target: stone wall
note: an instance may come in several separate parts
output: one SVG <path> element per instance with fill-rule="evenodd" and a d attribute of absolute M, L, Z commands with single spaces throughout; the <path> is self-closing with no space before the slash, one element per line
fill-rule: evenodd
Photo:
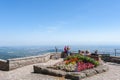
<path fill-rule="evenodd" d="M 9 66 L 7 61 L 5 60 L 1 60 L 0 58 L 0 70 L 4 70 L 5 71 L 9 69 Z"/>
<path fill-rule="evenodd" d="M 102 56 L 102 60 L 106 61 L 107 62 L 111 62 L 120 63 L 120 56 L 111 56 L 108 54 L 103 54 Z"/>
<path fill-rule="evenodd" d="M 20 58 L 11 59 L 5 60 L 1 60 L 0 58 L 0 70 L 6 70 L 4 71 L 8 70 L 11 70 L 21 67 L 28 65 L 37 63 L 46 62 L 50 59 L 54 59 L 59 58 L 61 57 L 61 53 L 59 51 L 57 54 L 53 53 L 48 53 L 43 55 L 35 56 Z M 102 55 L 102 59 L 105 61 L 113 62 L 118 63 L 120 63 L 120 57 L 111 56 L 104 54 L 106 55 Z"/>
<path fill-rule="evenodd" d="M 108 61 L 110 61 L 110 54 L 99 54 L 101 55 L 101 59 L 107 62 Z"/>
<path fill-rule="evenodd" d="M 120 64 L 120 56 L 110 56 L 109 61 L 109 62 L 113 62 L 118 63 Z"/>
<path fill-rule="evenodd" d="M 34 56 L 22 58 L 8 59 L 7 61 L 9 64 L 9 70 L 15 69 L 21 67 L 32 64 L 38 63 L 47 62 L 50 58 L 51 54 L 49 53 L 47 54 L 46 54 L 38 56 Z"/>
<path fill-rule="evenodd" d="M 6 71 L 15 69 L 21 67 L 28 65 L 39 63 L 50 61 L 48 60 L 52 58 L 50 57 L 56 55 L 53 53 L 45 53 L 47 54 L 37 56 L 25 57 L 21 58 L 17 58 L 5 60 L 1 60 L 0 58 L 0 70 L 5 70 Z"/>
<path fill-rule="evenodd" d="M 50 59 L 56 59 L 61 58 L 61 52 L 56 52 L 58 53 L 51 53 L 51 55 Z"/>

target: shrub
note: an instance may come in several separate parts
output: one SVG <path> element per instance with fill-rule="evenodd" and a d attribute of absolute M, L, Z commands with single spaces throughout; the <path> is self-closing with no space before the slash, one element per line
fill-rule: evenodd
<path fill-rule="evenodd" d="M 92 58 L 85 56 L 80 55 L 78 54 L 79 55 L 67 56 L 64 60 L 64 61 L 55 65 L 54 64 L 54 68 L 66 71 L 80 71 L 88 69 L 95 67 L 99 65 L 99 62 Z"/>
<path fill-rule="evenodd" d="M 78 55 L 70 56 L 67 57 L 63 60 L 68 60 L 70 64 L 71 61 L 72 63 L 72 60 L 76 62 L 76 63 L 82 61 L 86 63 L 88 62 L 94 64 L 92 65 L 98 66 L 99 64 L 100 63 L 92 58 L 85 56 L 77 54 Z"/>

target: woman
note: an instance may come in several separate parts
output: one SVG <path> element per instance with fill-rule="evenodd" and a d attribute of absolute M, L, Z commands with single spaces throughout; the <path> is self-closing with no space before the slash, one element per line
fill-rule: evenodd
<path fill-rule="evenodd" d="M 65 55 L 69 56 L 71 52 L 70 51 L 70 47 L 69 46 L 65 46 L 64 49 L 64 51 Z"/>

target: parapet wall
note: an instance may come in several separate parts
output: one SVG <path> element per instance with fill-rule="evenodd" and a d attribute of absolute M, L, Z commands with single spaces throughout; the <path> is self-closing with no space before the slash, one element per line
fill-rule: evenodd
<path fill-rule="evenodd" d="M 0 70 L 5 70 L 6 71 L 15 69 L 21 67 L 28 65 L 39 63 L 46 62 L 50 60 L 50 59 L 54 59 L 62 57 L 61 56 L 61 54 L 60 53 L 54 54 L 56 53 L 47 53 L 47 54 L 36 56 L 27 57 L 21 58 L 17 58 L 5 60 L 1 60 L 0 58 Z M 105 56 L 102 56 L 102 59 L 105 61 L 113 62 L 120 63 L 120 57 L 108 56 L 109 55 Z"/>
<path fill-rule="evenodd" d="M 7 61 L 5 60 L 1 60 L 0 58 L 0 70 L 8 70 L 9 69 L 9 65 Z"/>
<path fill-rule="evenodd" d="M 27 57 L 21 58 L 17 58 L 5 60 L 0 60 L 0 70 L 6 70 L 4 71 L 11 70 L 21 67 L 32 64 L 38 63 L 47 62 L 49 59 L 50 61 L 51 56 L 54 56 L 54 53 L 47 53 L 47 54 L 36 56 Z"/>
<path fill-rule="evenodd" d="M 120 65 L 120 56 L 110 56 L 109 61 L 112 62 L 119 63 Z"/>
<path fill-rule="evenodd" d="M 50 58 L 51 54 L 49 53 L 47 54 L 46 54 L 38 56 L 34 56 L 22 58 L 10 59 L 7 60 L 9 64 L 9 70 L 15 69 L 21 67 L 32 64 L 38 63 L 47 62 Z"/>
<path fill-rule="evenodd" d="M 104 54 L 102 56 L 102 60 L 107 61 L 105 62 L 109 62 L 120 63 L 120 56 L 112 56 Z"/>

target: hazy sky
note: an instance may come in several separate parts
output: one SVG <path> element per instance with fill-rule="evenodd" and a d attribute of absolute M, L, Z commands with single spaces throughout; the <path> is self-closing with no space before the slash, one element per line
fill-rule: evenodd
<path fill-rule="evenodd" d="M 70 45 L 74 44 L 81 45 L 108 45 L 115 44 L 120 45 L 120 0 L 0 0 L 0 46 L 5 46 L 12 45 L 10 46 L 19 45 L 67 45 L 65 44 Z"/>

